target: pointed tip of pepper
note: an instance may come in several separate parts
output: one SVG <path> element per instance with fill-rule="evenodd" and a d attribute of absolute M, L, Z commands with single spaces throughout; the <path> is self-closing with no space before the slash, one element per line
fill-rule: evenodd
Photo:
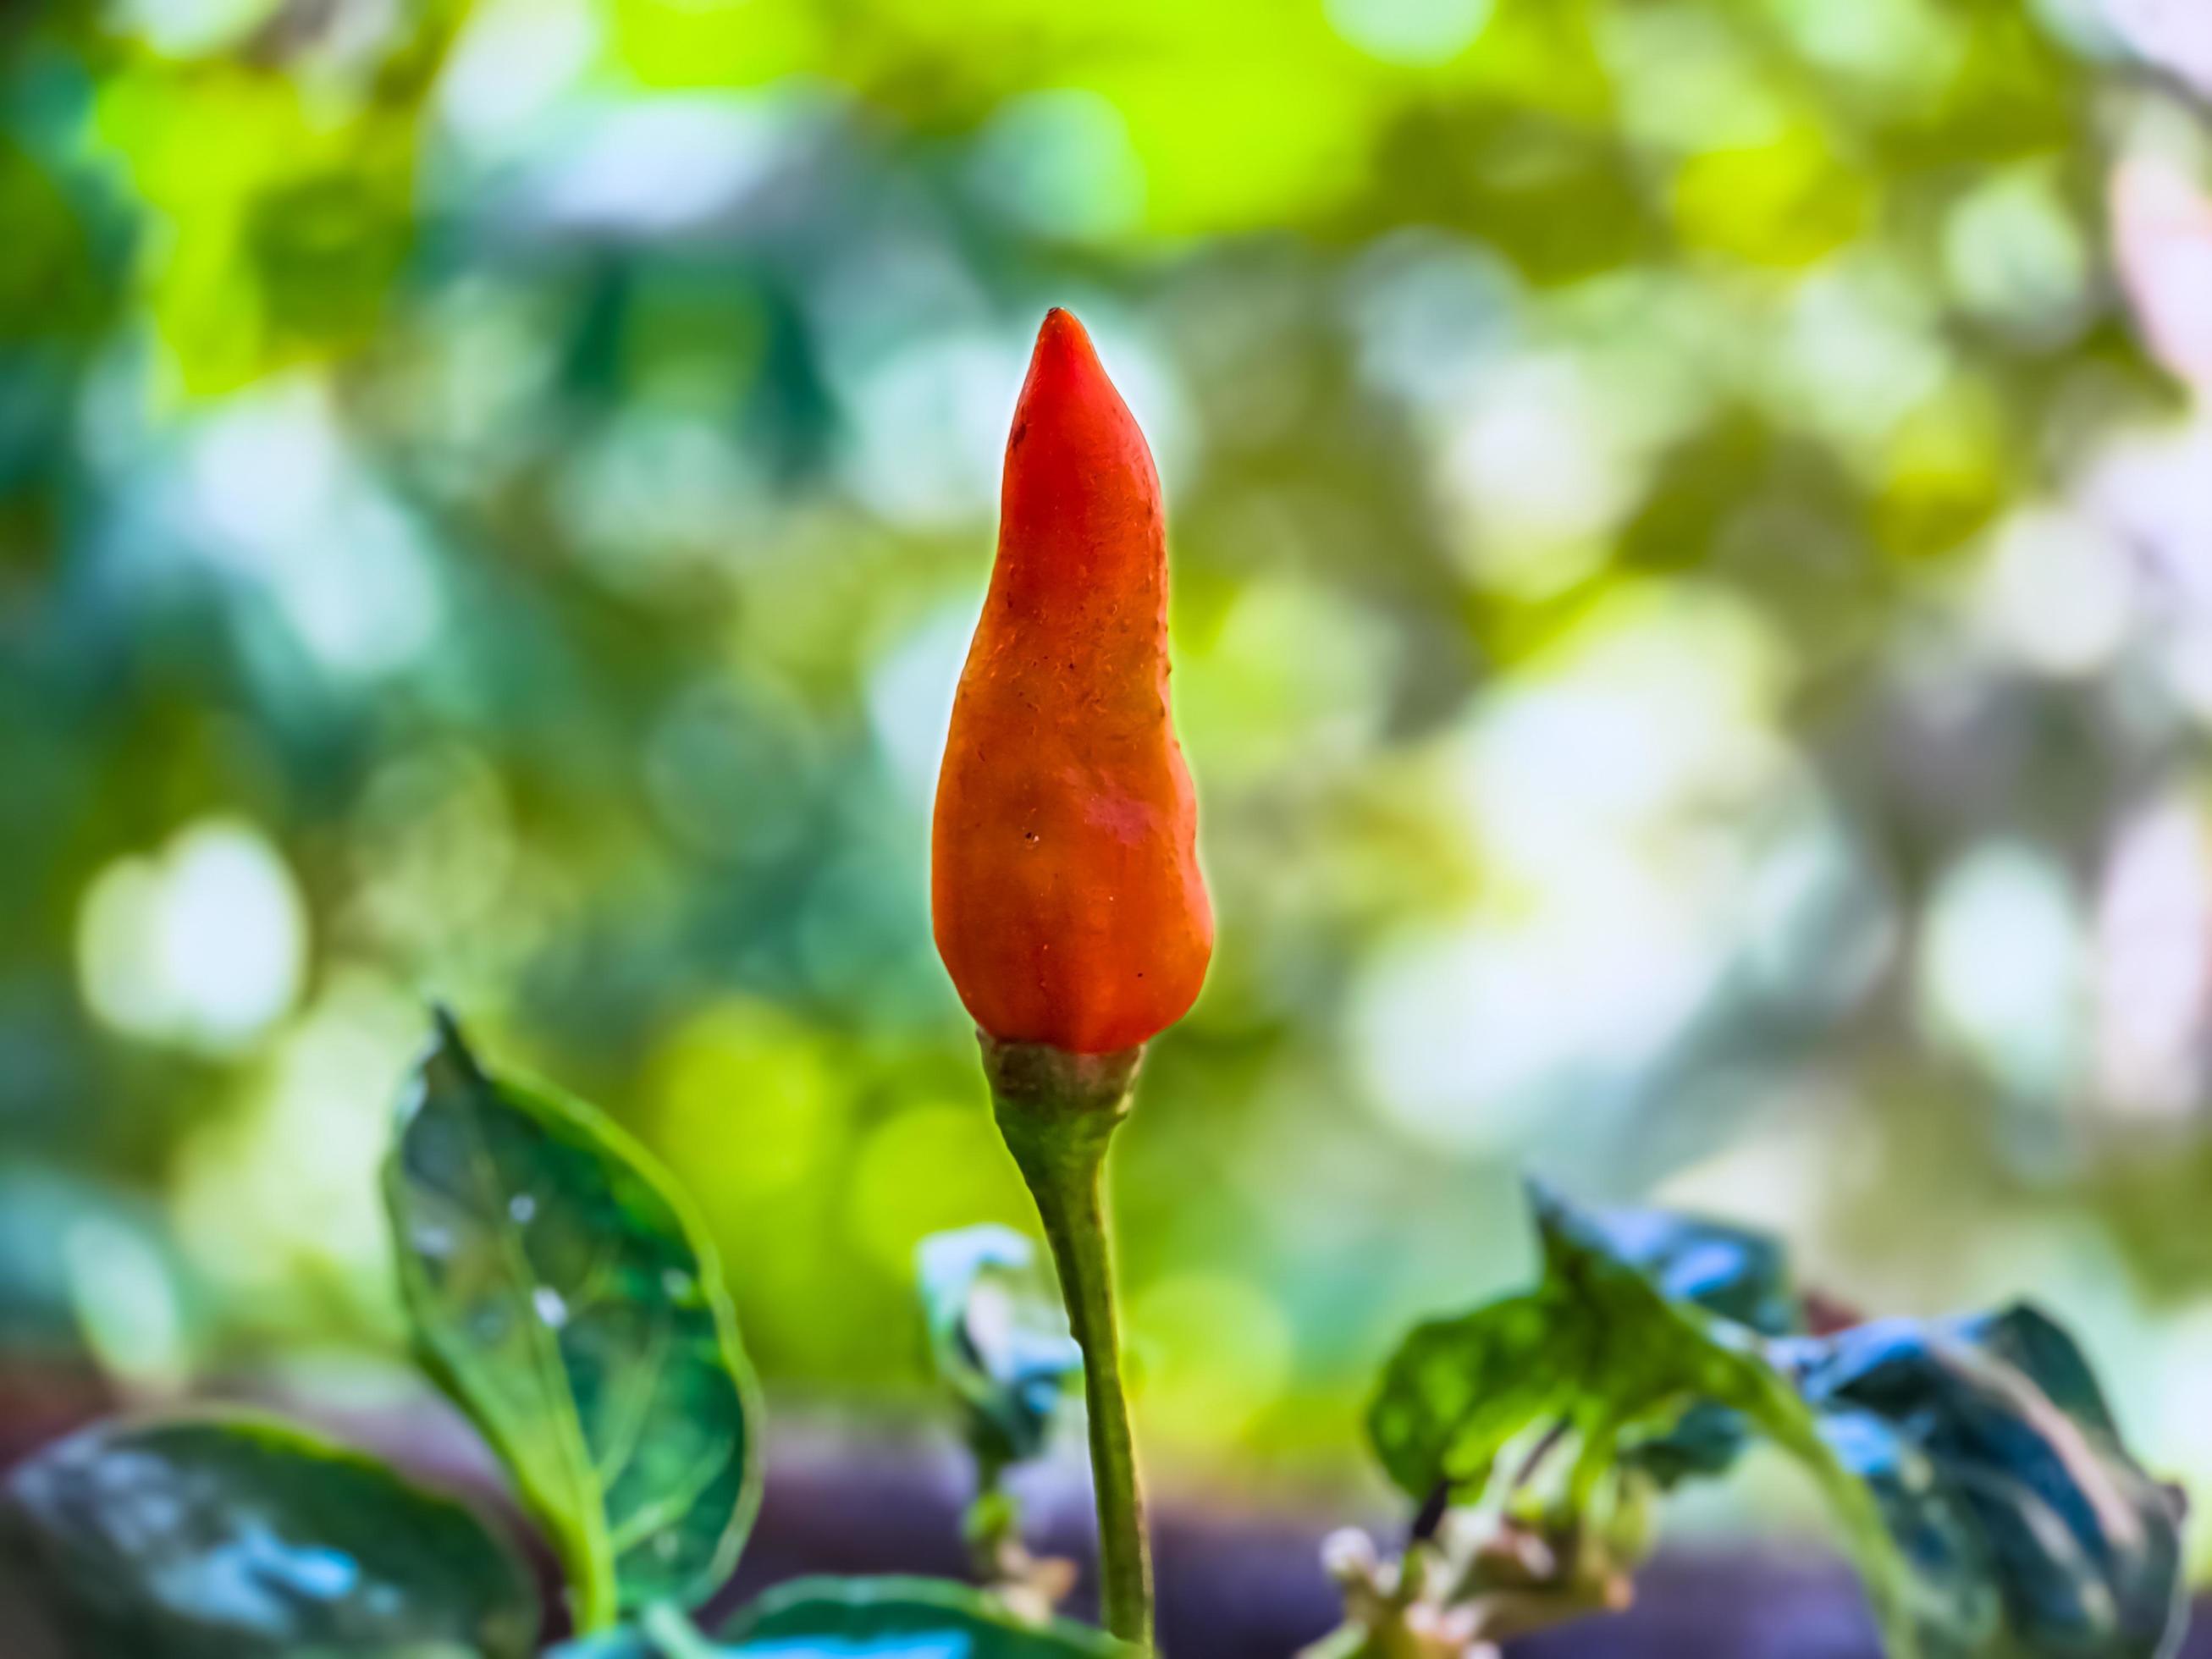
<path fill-rule="evenodd" d="M 1064 338 L 1088 344 L 1088 335 L 1083 325 L 1072 312 L 1062 307 L 1054 306 L 1048 308 L 1040 326 L 1038 342 L 1041 346 L 1048 341 Z"/>
<path fill-rule="evenodd" d="M 1073 313 L 1056 306 L 1048 311 L 1039 328 L 1032 355 L 1029 379 L 1031 386 L 1062 377 L 1104 379 L 1104 373 L 1087 331 Z"/>
<path fill-rule="evenodd" d="M 1024 440 L 1051 436 L 1040 448 L 1049 451 L 1073 441 L 1094 465 L 1102 453 L 1131 449 L 1150 458 L 1140 433 L 1082 323 L 1068 310 L 1055 306 L 1047 312 L 1040 325 L 1028 372 L 1018 398 L 1009 446 L 1009 458 Z"/>

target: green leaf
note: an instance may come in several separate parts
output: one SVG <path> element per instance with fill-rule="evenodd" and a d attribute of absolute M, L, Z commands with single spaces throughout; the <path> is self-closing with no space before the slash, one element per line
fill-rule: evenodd
<path fill-rule="evenodd" d="M 102 1425 L 58 1443 L 17 1468 L 7 1480 L 0 1515 L 9 1563 L 22 1574 L 24 1595 L 50 1606 L 79 1652 L 152 1659 L 518 1659 L 532 1651 L 540 1617 L 536 1592 L 514 1555 L 461 1504 L 410 1485 L 383 1464 L 270 1419 L 235 1413 Z"/>
<path fill-rule="evenodd" d="M 727 1659 L 732 1651 L 706 1637 L 680 1612 L 670 1606 L 649 1607 L 635 1621 L 615 1629 L 577 1638 L 548 1651 L 544 1659 Z"/>
<path fill-rule="evenodd" d="M 1366 1420 L 1370 1443 L 1385 1472 L 1407 1494 L 1422 1501 L 1440 1486 L 1480 1496 L 1499 1451 L 1520 1433 L 1545 1419 L 1565 1415 L 1579 1386 L 1584 1316 L 1560 1291 L 1548 1285 L 1536 1292 L 1501 1299 L 1456 1317 L 1425 1322 L 1412 1329 L 1387 1364 Z"/>
<path fill-rule="evenodd" d="M 399 1136 L 384 1177 L 406 1305 L 428 1365 L 506 1459 L 530 1508 L 551 1534 L 570 1578 L 580 1630 L 601 1629 L 624 1611 L 664 1601 L 694 1606 L 725 1579 L 758 1504 L 756 1390 L 712 1248 L 686 1205 L 647 1152 L 587 1106 L 550 1091 L 486 1075 L 449 1018 L 440 1015 L 437 1039 L 403 1102 Z"/>
<path fill-rule="evenodd" d="M 1803 1329 L 1803 1314 L 1791 1278 L 1786 1251 L 1779 1240 L 1764 1233 L 1708 1219 L 1652 1210 L 1612 1210 L 1584 1213 L 1583 1222 L 1601 1235 L 1606 1249 L 1650 1279 L 1662 1295 L 1676 1302 L 1690 1304 L 1766 1336 L 1792 1335 Z M 1666 1490 L 1692 1478 L 1710 1478 L 1727 1473 L 1749 1443 L 1751 1431 L 1741 1413 L 1710 1401 L 1692 1405 L 1668 1432 L 1641 1443 L 1627 1456 Z"/>
<path fill-rule="evenodd" d="M 1479 1498 L 1504 1445 L 1538 1425 L 1571 1430 L 1579 1443 L 1578 1497 L 1620 1463 L 1650 1469 L 1655 1448 L 1681 1458 L 1686 1427 L 1748 1424 L 1796 1456 L 1823 1489 L 1865 1577 L 1892 1654 L 1942 1659 L 2165 1659 L 2178 1646 L 2186 1618 L 2179 1499 L 2129 1456 L 2087 1359 L 2062 1328 L 2030 1306 L 1949 1322 L 1881 1321 L 1826 1337 L 1771 1340 L 1711 1310 L 1723 1307 L 1770 1329 L 1791 1316 L 1780 1256 L 1741 1248 L 1748 1236 L 1657 1216 L 1589 1216 L 1536 1191 L 1546 1273 L 1536 1290 L 1414 1331 L 1393 1360 L 1370 1413 L 1370 1433 L 1387 1470 L 1410 1493 L 1425 1496 L 1441 1485 Z"/>
<path fill-rule="evenodd" d="M 1081 1374 L 1082 1353 L 1070 1335 L 1055 1288 L 1041 1267 L 1032 1241 L 1009 1228 L 987 1224 L 924 1238 L 917 1250 L 917 1282 L 938 1372 L 964 1409 L 968 1441 L 988 1468 L 1036 1457 L 1043 1449 L 1071 1379 Z"/>
<path fill-rule="evenodd" d="M 2182 1503 L 2127 1455 L 2087 1360 L 2061 1328 L 2035 1310 L 2020 1305 L 1990 1316 L 1950 1322 L 1884 1321 L 1784 1346 L 1804 1395 L 1820 1412 L 1824 1436 L 1875 1494 L 1892 1533 L 1913 1567 L 1914 1611 L 1924 1652 L 1947 1659 L 2155 1659 L 2178 1648 L 2188 1617 L 2181 1549 Z"/>
<path fill-rule="evenodd" d="M 1091 1628 L 1059 1620 L 1042 1627 L 1021 1623 L 981 1592 L 953 1582 L 910 1577 L 823 1578 L 799 1579 L 768 1593 L 739 1614 L 724 1635 L 732 1658 L 752 1659 L 1139 1659 L 1135 1650 Z"/>
<path fill-rule="evenodd" d="M 1580 1224 L 1596 1235 L 1604 1250 L 1644 1275 L 1669 1300 L 1691 1304 L 1767 1336 L 1792 1334 L 1803 1329 L 1803 1314 L 1792 1282 L 1787 1252 L 1779 1240 L 1757 1231 L 1716 1220 L 1662 1211 L 1618 1209 L 1577 1212 Z"/>
<path fill-rule="evenodd" d="M 131 1380 L 171 1381 L 190 1355 L 204 1312 L 193 1279 L 160 1213 L 142 1197 L 72 1172 L 17 1159 L 0 1173 L 0 1351 L 64 1367 L 94 1360 Z M 149 1303 L 163 1316 L 148 1316 Z"/>
<path fill-rule="evenodd" d="M 2092 1368 L 2072 1337 L 2057 1322 L 2030 1304 L 2017 1303 L 1999 1310 L 1951 1322 L 1949 1334 L 2007 1363 L 2027 1376 L 2055 1407 L 2074 1419 L 2087 1432 L 2117 1447 L 2120 1432 Z"/>
<path fill-rule="evenodd" d="M 769 1593 L 738 1614 L 719 1643 L 707 1638 L 672 1607 L 655 1607 L 622 1628 L 562 1644 L 545 1659 L 1141 1659 L 1135 1650 L 1090 1627 L 1058 1620 L 1041 1627 L 1019 1621 L 987 1595 L 956 1582 L 911 1577 L 817 1578 L 798 1580 Z"/>
<path fill-rule="evenodd" d="M 1828 1449 L 1814 1413 L 1766 1358 L 1756 1334 L 1691 1304 L 1672 1301 L 1613 1246 L 1602 1227 L 1547 1192 L 1530 1188 L 1543 1253 L 1543 1278 L 1536 1290 L 1414 1329 L 1389 1364 L 1368 1418 L 1370 1438 L 1385 1470 L 1407 1494 L 1423 1500 L 1442 1486 L 1470 1502 L 1483 1493 L 1498 1455 L 1512 1440 L 1537 1427 L 1571 1430 L 1580 1447 L 1570 1497 L 1586 1504 L 1620 1455 L 1670 1431 L 1687 1410 L 1707 1402 L 1737 1413 L 1802 1464 L 1828 1500 L 1898 1655 L 1917 1654 L 1913 1629 L 1903 1609 L 1905 1572 L 1872 1496 Z"/>

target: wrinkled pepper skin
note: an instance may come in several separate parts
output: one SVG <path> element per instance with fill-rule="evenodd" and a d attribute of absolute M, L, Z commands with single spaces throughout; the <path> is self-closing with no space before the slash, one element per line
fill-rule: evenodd
<path fill-rule="evenodd" d="M 988 596 L 958 689 L 935 808 L 932 905 L 937 945 L 962 1000 L 982 1031 L 1002 1042 L 1043 1044 L 1077 1054 L 1110 1054 L 1139 1045 L 1182 1017 L 1199 992 L 1212 952 L 1213 919 L 1195 854 L 1195 794 L 1172 726 L 1168 697 L 1167 580 L 1161 489 L 1147 444 L 1075 318 L 1058 308 L 1046 315 L 1014 415 L 1005 465 L 998 552 Z"/>

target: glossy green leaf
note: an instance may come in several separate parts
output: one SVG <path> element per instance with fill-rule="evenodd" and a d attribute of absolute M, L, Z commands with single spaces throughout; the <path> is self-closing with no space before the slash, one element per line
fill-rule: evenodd
<path fill-rule="evenodd" d="M 724 1635 L 733 1659 L 1137 1659 L 1134 1650 L 1097 1631 L 1060 1620 L 1042 1627 L 1023 1624 L 981 1592 L 954 1582 L 909 1577 L 800 1579 L 769 1593 L 739 1614 Z"/>
<path fill-rule="evenodd" d="M 399 1250 L 404 1299 L 427 1364 L 505 1457 L 530 1507 L 554 1538 L 570 1579 L 580 1629 L 599 1629 L 625 1610 L 663 1601 L 694 1606 L 727 1575 L 758 1504 L 756 1390 L 711 1247 L 672 1185 L 645 1152 L 580 1102 L 485 1074 L 450 1020 L 441 1017 L 437 1041 L 412 1080 L 384 1184 Z"/>
<path fill-rule="evenodd" d="M 1071 1379 L 1080 1376 L 1082 1358 L 1052 1283 L 1030 1238 L 1001 1225 L 985 1224 L 931 1236 L 917 1249 L 917 1282 L 938 1373 L 963 1407 L 969 1443 L 981 1462 L 994 1467 L 1034 1457 L 1042 1451 Z"/>
<path fill-rule="evenodd" d="M 1608 1251 L 1644 1274 L 1668 1298 L 1699 1307 L 1766 1336 L 1792 1335 L 1803 1328 L 1802 1310 L 1791 1279 L 1787 1254 L 1780 1241 L 1765 1233 L 1704 1218 L 1653 1210 L 1610 1210 L 1584 1213 L 1583 1221 L 1601 1237 Z M 1711 1401 L 1692 1405 L 1668 1432 L 1644 1441 L 1626 1455 L 1664 1489 L 1689 1479 L 1717 1476 L 1730 1468 L 1748 1443 L 1752 1432 L 1740 1413 Z"/>
<path fill-rule="evenodd" d="M 1582 1225 L 1601 1243 L 1606 1252 L 1640 1273 L 1669 1299 L 1691 1304 L 1766 1335 L 1784 1336 L 1803 1329 L 1802 1312 L 1792 1283 L 1787 1252 L 1779 1239 L 1754 1230 L 1706 1218 L 1662 1211 L 1616 1209 L 1576 1212 Z"/>
<path fill-rule="evenodd" d="M 2179 1497 L 2148 1476 L 2125 1451 L 2087 1361 L 2063 1329 L 2032 1307 L 2017 1306 L 1988 1316 L 1942 1322 L 1883 1321 L 1786 1346 L 1801 1389 L 1821 1413 L 1825 1437 L 1871 1489 L 1913 1571 L 1914 1609 L 1924 1651 L 1945 1659 L 2160 1659 L 2178 1648 L 2186 1620 Z"/>
<path fill-rule="evenodd" d="M 138 1659 L 518 1659 L 532 1651 L 540 1616 L 535 1590 L 514 1555 L 465 1506 L 408 1483 L 385 1465 L 270 1419 L 231 1413 L 100 1425 L 47 1449 L 10 1474 L 0 1507 L 0 1533 L 24 1594 L 45 1604 L 82 1653 Z"/>
<path fill-rule="evenodd" d="M 1386 1473 L 1408 1495 L 1422 1500 L 1440 1486 L 1479 1494 L 1489 1478 L 1495 1457 L 1512 1438 L 1547 1417 L 1563 1415 L 1574 1400 L 1583 1361 L 1580 1330 L 1584 1316 L 1567 1298 L 1548 1286 L 1538 1291 L 1495 1301 L 1457 1317 L 1423 1322 L 1407 1334 L 1388 1364 L 1366 1420 L 1370 1442 Z"/>
<path fill-rule="evenodd" d="M 1441 1486 L 1471 1501 L 1486 1488 L 1498 1454 L 1528 1431 L 1557 1426 L 1571 1431 L 1577 1444 L 1574 1498 L 1583 1500 L 1620 1455 L 1673 1430 L 1687 1410 L 1708 1403 L 1737 1413 L 1802 1464 L 1828 1500 L 1898 1654 L 1914 1654 L 1915 1632 L 1904 1611 L 1905 1570 L 1869 1490 L 1844 1468 L 1822 1438 L 1815 1415 L 1765 1356 L 1755 1333 L 1664 1294 L 1646 1273 L 1617 1251 L 1604 1229 L 1548 1192 L 1531 1188 L 1543 1254 L 1543 1278 L 1534 1291 L 1415 1328 L 1389 1364 L 1368 1418 L 1370 1439 L 1385 1469 L 1407 1493 L 1423 1500 Z"/>

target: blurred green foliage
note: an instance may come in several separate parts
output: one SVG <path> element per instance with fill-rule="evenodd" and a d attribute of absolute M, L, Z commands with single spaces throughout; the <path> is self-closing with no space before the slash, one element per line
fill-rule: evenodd
<path fill-rule="evenodd" d="M 0 1144 L 10 1180 L 66 1194 L 56 1272 L 0 1271 L 6 1328 L 48 1333 L 64 1296 L 103 1362 L 142 1388 L 320 1342 L 389 1351 L 398 1330 L 374 1174 L 428 992 L 451 998 L 506 1052 L 613 1109 L 682 1174 L 722 1242 L 750 1346 L 773 1389 L 881 1401 L 927 1389 L 905 1276 L 921 1237 L 983 1220 L 1032 1225 L 928 939 L 925 839 L 938 740 L 987 567 L 1002 428 L 1042 307 L 1074 306 L 1156 441 L 1171 507 L 1179 714 L 1200 789 L 1222 950 L 1194 1017 L 1158 1045 L 1119 1171 L 1146 1431 L 1178 1458 L 1343 1468 L 1367 1371 L 1406 1321 L 1518 1275 L 1512 1170 L 1522 1161 L 1780 1225 L 1812 1274 L 1889 1307 L 1928 1312 L 2033 1284 L 2108 1361 L 2134 1438 L 2203 1487 L 2212 1455 L 2184 1378 L 2212 1357 L 2204 1069 L 2212 997 L 2212 568 L 2203 268 L 2212 137 L 2185 39 L 2087 0 L 1382 0 L 933 7 L 896 0 L 78 0 L 0 21 Z"/>

